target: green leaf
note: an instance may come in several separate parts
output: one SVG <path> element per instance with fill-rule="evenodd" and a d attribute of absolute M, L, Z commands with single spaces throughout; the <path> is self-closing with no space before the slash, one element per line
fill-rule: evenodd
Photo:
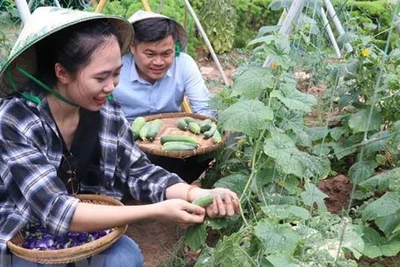
<path fill-rule="evenodd" d="M 324 178 L 330 173 L 330 160 L 310 155 L 297 149 L 292 139 L 286 135 L 278 133 L 273 133 L 271 138 L 265 139 L 263 149 L 265 154 L 275 159 L 277 166 L 286 174 L 292 174 L 300 178 L 308 178 L 313 177 Z"/>
<path fill-rule="evenodd" d="M 284 267 L 282 266 L 289 267 L 298 267 L 299 265 L 299 263 L 292 262 L 288 256 L 282 255 L 271 255 L 267 257 L 267 260 L 275 267 Z"/>
<path fill-rule="evenodd" d="M 324 212 L 328 211 L 327 210 L 324 199 L 329 197 L 324 193 L 317 187 L 314 184 L 306 182 L 305 187 L 305 192 L 301 193 L 301 197 L 303 201 L 304 204 L 309 206 L 311 207 L 316 203 L 318 207 L 318 209 L 320 213 Z"/>
<path fill-rule="evenodd" d="M 306 220 L 310 218 L 310 214 L 309 211 L 301 207 L 296 206 L 292 205 L 270 205 L 262 207 L 263 212 L 270 218 L 276 221 L 287 220 L 291 221 L 298 220 Z"/>
<path fill-rule="evenodd" d="M 226 267 L 238 266 L 245 267 L 250 267 L 257 266 L 255 261 L 247 252 L 245 248 L 240 245 L 241 244 L 248 247 L 250 244 L 243 240 L 242 232 L 237 232 L 229 236 L 224 236 L 221 242 L 218 243 L 216 247 L 214 252 L 215 266 Z"/>
<path fill-rule="evenodd" d="M 239 173 L 240 174 L 232 174 L 228 176 L 222 178 L 217 181 L 214 185 L 214 187 L 220 187 L 227 188 L 231 190 L 237 194 L 239 197 L 243 191 L 248 180 L 248 177 L 244 175 Z"/>
<path fill-rule="evenodd" d="M 207 225 L 203 223 L 204 224 L 196 224 L 188 228 L 185 233 L 185 240 L 190 249 L 194 251 L 199 249 L 203 246 L 204 246 L 207 236 L 207 234 L 206 229 Z"/>
<path fill-rule="evenodd" d="M 360 160 L 351 166 L 349 170 L 349 176 L 352 182 L 353 183 L 357 184 L 361 183 L 370 177 L 375 173 L 375 168 L 377 167 L 377 163 L 374 161 L 368 161 Z"/>
<path fill-rule="evenodd" d="M 200 254 L 197 258 L 194 267 L 213 267 L 215 266 L 214 261 L 214 249 L 207 246 L 206 247 L 202 249 Z"/>
<path fill-rule="evenodd" d="M 271 92 L 270 97 L 274 97 L 278 99 L 290 110 L 299 110 L 307 113 L 311 112 L 312 106 L 316 104 L 316 98 L 310 94 L 306 94 L 301 92 L 296 89 L 295 85 L 289 83 L 285 83 L 281 88 L 281 90 L 275 90 Z"/>
<path fill-rule="evenodd" d="M 379 113 L 375 111 L 373 112 L 368 126 L 367 123 L 368 125 L 369 110 L 362 110 L 354 114 L 352 114 L 349 120 L 349 127 L 352 129 L 353 133 L 364 132 L 374 130 L 379 130 L 380 128 L 381 122 L 380 113 Z"/>
<path fill-rule="evenodd" d="M 272 73 L 272 70 L 268 68 L 257 67 L 253 67 L 248 69 L 239 75 L 235 80 L 233 84 L 232 89 L 233 95 L 241 95 L 249 99 L 255 99 L 259 98 L 263 91 L 269 88 L 273 88 L 275 79 Z"/>
<path fill-rule="evenodd" d="M 223 130 L 228 131 L 239 132 L 244 133 L 251 137 L 256 137 L 260 134 L 260 130 L 266 127 L 268 121 L 271 121 L 273 118 L 273 111 L 268 107 L 264 105 L 261 101 L 255 100 L 245 100 L 236 103 L 231 106 L 222 112 L 219 117 Z"/>
<path fill-rule="evenodd" d="M 399 191 L 400 189 L 400 167 L 399 167 L 381 173 L 374 176 L 370 178 L 359 184 L 359 186 L 371 191 L 375 190 L 382 191 L 389 189 L 392 191 Z"/>
<path fill-rule="evenodd" d="M 362 214 L 362 218 L 366 221 L 371 220 L 373 220 L 379 217 L 387 216 L 398 213 L 400 209 L 400 196 L 398 192 L 388 192 L 383 195 L 383 196 L 367 205 L 364 210 Z"/>
<path fill-rule="evenodd" d="M 312 128 L 307 128 L 304 130 L 308 133 L 312 140 L 313 141 L 321 140 L 326 137 L 329 133 L 329 129 L 326 127 L 314 127 Z"/>
<path fill-rule="evenodd" d="M 332 129 L 331 128 L 329 132 L 331 137 L 336 141 L 338 141 L 341 136 L 348 132 L 348 130 L 343 127 L 336 127 Z"/>
<path fill-rule="evenodd" d="M 395 213 L 387 216 L 379 217 L 374 221 L 379 228 L 385 235 L 389 240 L 392 236 L 393 238 L 393 233 L 398 225 L 400 224 L 400 215 L 399 213 Z"/>
<path fill-rule="evenodd" d="M 263 219 L 258 222 L 254 228 L 254 233 L 256 237 L 260 240 L 264 249 L 264 253 L 268 255 L 280 254 L 285 255 L 292 255 L 295 251 L 297 247 L 300 240 L 300 236 L 293 230 L 289 224 L 277 224 L 272 222 L 267 219 Z"/>
<path fill-rule="evenodd" d="M 364 228 L 364 232 L 363 239 L 365 244 L 363 252 L 364 255 L 370 258 L 375 258 L 383 256 L 391 257 L 392 256 L 396 256 L 400 251 L 400 240 L 396 239 L 388 240 L 380 235 L 377 231 L 371 228 Z"/>

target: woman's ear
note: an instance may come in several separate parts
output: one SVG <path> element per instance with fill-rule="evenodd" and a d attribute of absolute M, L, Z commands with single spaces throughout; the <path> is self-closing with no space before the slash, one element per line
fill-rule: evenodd
<path fill-rule="evenodd" d="M 67 70 L 59 63 L 56 63 L 54 69 L 55 67 L 55 74 L 57 78 L 62 84 L 66 84 L 70 82 L 70 79 L 71 77 Z"/>

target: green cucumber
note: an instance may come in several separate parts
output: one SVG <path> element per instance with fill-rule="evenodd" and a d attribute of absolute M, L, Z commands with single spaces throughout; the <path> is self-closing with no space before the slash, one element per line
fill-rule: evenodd
<path fill-rule="evenodd" d="M 184 142 L 167 142 L 162 145 L 162 150 L 169 152 L 176 151 L 182 151 L 195 150 L 197 147 L 197 145 L 195 144 Z"/>
<path fill-rule="evenodd" d="M 200 126 L 195 122 L 189 122 L 188 127 L 189 131 L 193 133 L 194 134 L 199 134 L 200 132 Z"/>
<path fill-rule="evenodd" d="M 215 123 L 212 123 L 211 126 L 211 128 L 207 131 L 203 133 L 204 135 L 204 139 L 208 139 L 212 137 L 217 129 L 217 127 Z"/>
<path fill-rule="evenodd" d="M 185 131 L 188 129 L 188 124 L 185 120 L 185 118 L 182 118 L 178 119 L 177 123 L 177 127 L 182 130 Z"/>
<path fill-rule="evenodd" d="M 199 124 L 200 128 L 200 132 L 203 133 L 206 131 L 208 131 L 211 127 L 212 121 L 210 119 L 206 119 L 202 121 Z"/>
<path fill-rule="evenodd" d="M 210 194 L 209 195 L 203 196 L 195 199 L 192 203 L 202 207 L 206 207 L 213 203 L 214 195 Z"/>
<path fill-rule="evenodd" d="M 151 141 L 153 141 L 155 139 L 159 132 L 161 128 L 162 124 L 162 120 L 160 119 L 156 119 L 152 121 L 148 132 L 146 138 Z"/>
<path fill-rule="evenodd" d="M 153 122 L 148 121 L 150 122 L 146 122 L 141 129 L 139 133 L 139 135 L 140 139 L 145 140 L 149 131 L 150 127 L 152 123 Z"/>
<path fill-rule="evenodd" d="M 183 117 L 183 118 L 188 125 L 190 122 L 196 122 L 196 120 L 194 118 L 190 117 L 186 116 L 188 117 Z"/>
<path fill-rule="evenodd" d="M 216 129 L 212 137 L 212 140 L 214 144 L 218 143 L 222 141 L 222 137 L 219 131 L 217 130 Z"/>
<path fill-rule="evenodd" d="M 139 138 L 139 134 L 141 129 L 144 125 L 146 123 L 146 119 L 145 118 L 140 116 L 140 117 L 135 118 L 131 125 L 131 129 L 133 133 L 133 136 L 135 140 Z"/>
<path fill-rule="evenodd" d="M 189 143 L 198 144 L 198 142 L 196 138 L 192 136 L 178 135 L 163 135 L 160 140 L 161 144 L 163 144 L 167 142 L 176 141 L 185 142 Z"/>

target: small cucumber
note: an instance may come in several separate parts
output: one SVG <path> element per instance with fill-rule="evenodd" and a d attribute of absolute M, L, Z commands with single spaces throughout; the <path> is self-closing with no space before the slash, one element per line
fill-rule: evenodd
<path fill-rule="evenodd" d="M 133 136 L 135 140 L 139 138 L 139 134 L 141 129 L 144 125 L 146 123 L 146 119 L 145 118 L 140 116 L 140 117 L 135 118 L 131 125 L 131 129 L 133 133 Z"/>
<path fill-rule="evenodd" d="M 195 144 L 184 142 L 167 142 L 162 145 L 162 149 L 165 151 L 169 152 L 174 151 L 182 151 L 195 150 L 197 147 L 197 145 Z"/>
<path fill-rule="evenodd" d="M 206 119 L 202 121 L 199 124 L 200 128 L 200 132 L 203 133 L 206 131 L 208 131 L 211 127 L 212 121 L 210 119 Z"/>
<path fill-rule="evenodd" d="M 214 144 L 218 143 L 222 141 L 222 137 L 219 131 L 217 130 L 216 129 L 212 137 L 212 140 Z"/>
<path fill-rule="evenodd" d="M 160 119 L 156 119 L 151 122 L 150 128 L 147 134 L 146 138 L 151 141 L 153 141 L 155 139 L 159 132 L 161 128 L 162 124 L 162 120 Z"/>
<path fill-rule="evenodd" d="M 188 127 L 189 131 L 193 133 L 194 134 L 199 134 L 200 132 L 200 126 L 195 122 L 189 122 Z"/>
<path fill-rule="evenodd" d="M 197 144 L 198 142 L 196 138 L 192 136 L 178 135 L 163 135 L 160 140 L 161 144 L 163 144 L 167 142 L 177 141 L 181 142 L 185 142 L 190 143 Z"/>
<path fill-rule="evenodd" d="M 188 117 L 183 117 L 183 118 L 188 125 L 190 122 L 196 122 L 196 120 L 194 118 L 190 117 L 186 116 Z"/>
<path fill-rule="evenodd" d="M 188 129 L 188 123 L 186 123 L 185 118 L 182 118 L 178 119 L 177 123 L 177 127 L 182 130 L 185 131 Z"/>
<path fill-rule="evenodd" d="M 150 122 L 146 122 L 141 129 L 139 133 L 140 139 L 145 140 L 149 131 L 150 127 L 152 123 L 153 122 L 148 121 Z"/>
<path fill-rule="evenodd" d="M 211 194 L 201 197 L 198 198 L 193 201 L 192 203 L 198 205 L 202 207 L 206 207 L 213 203 L 214 196 Z"/>
<path fill-rule="evenodd" d="M 212 123 L 211 126 L 211 128 L 207 131 L 203 133 L 204 135 L 204 139 L 208 139 L 212 137 L 217 129 L 217 127 L 215 123 Z"/>

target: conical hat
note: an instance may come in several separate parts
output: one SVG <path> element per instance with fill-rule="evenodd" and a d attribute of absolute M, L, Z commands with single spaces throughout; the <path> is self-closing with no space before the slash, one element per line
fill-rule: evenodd
<path fill-rule="evenodd" d="M 106 18 L 120 31 L 123 39 L 122 53 L 127 51 L 132 40 L 133 32 L 132 25 L 126 20 L 117 16 L 103 15 L 105 14 L 55 7 L 38 7 L 32 14 L 26 22 L 15 43 L 7 60 L 0 70 L 0 97 L 3 97 L 13 92 L 10 81 L 14 82 L 17 88 L 22 91 L 30 80 L 24 75 L 17 70 L 18 66 L 34 76 L 37 74 L 37 61 L 36 57 L 35 44 L 56 32 L 76 24 L 86 21 Z"/>
<path fill-rule="evenodd" d="M 132 24 L 133 24 L 139 21 L 152 18 L 161 18 L 170 20 L 176 23 L 176 25 L 178 33 L 178 39 L 183 50 L 186 47 L 188 40 L 187 32 L 186 31 L 182 25 L 175 20 L 172 19 L 164 15 L 152 12 L 140 10 L 136 12 L 127 20 Z"/>

